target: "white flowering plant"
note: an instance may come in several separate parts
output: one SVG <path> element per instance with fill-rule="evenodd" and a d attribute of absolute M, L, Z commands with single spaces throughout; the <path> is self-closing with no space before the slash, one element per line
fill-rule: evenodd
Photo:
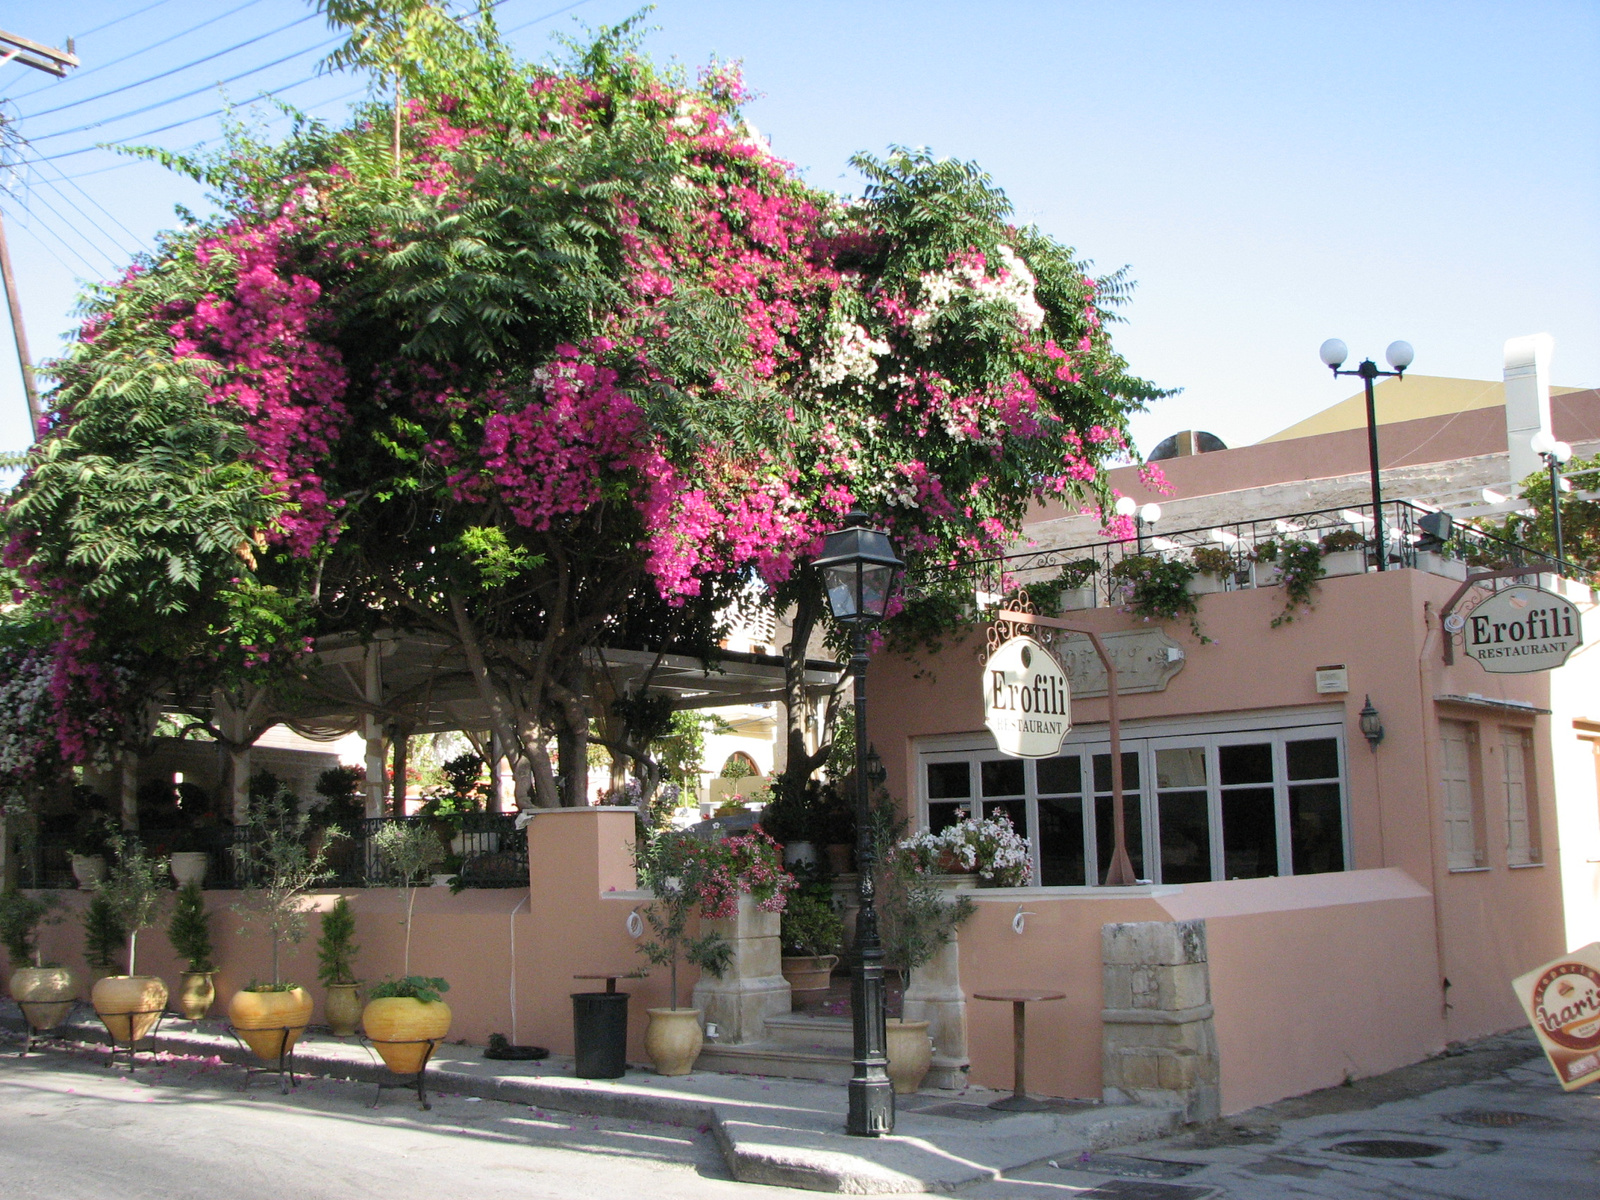
<path fill-rule="evenodd" d="M 1032 867 L 1029 840 L 1018 833 L 1008 815 L 1001 813 L 986 819 L 963 819 L 939 832 L 924 831 L 906 838 L 896 845 L 892 854 L 914 874 L 955 873 L 974 873 L 982 886 L 999 887 L 1023 886 L 1031 879 Z"/>

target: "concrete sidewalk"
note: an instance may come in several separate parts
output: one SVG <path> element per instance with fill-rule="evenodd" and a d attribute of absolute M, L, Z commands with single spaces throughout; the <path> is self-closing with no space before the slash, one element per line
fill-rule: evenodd
<path fill-rule="evenodd" d="M 671 1079 L 635 1067 L 617 1081 L 576 1079 L 570 1057 L 527 1063 L 488 1061 L 477 1047 L 447 1044 L 439 1048 L 426 1074 L 429 1091 L 481 1097 L 556 1111 L 708 1129 L 718 1142 L 732 1175 L 741 1181 L 856 1195 L 939 1192 L 994 1179 L 1033 1162 L 1077 1155 L 1166 1135 L 1181 1126 L 1178 1110 L 1077 1104 L 1038 1114 L 1002 1114 L 985 1106 L 1001 1094 L 976 1088 L 899 1098 L 895 1136 L 877 1139 L 851 1138 L 843 1133 L 847 1089 L 833 1084 L 768 1077 L 698 1073 Z M 295 1065 L 303 1073 L 375 1083 L 394 1080 L 374 1054 L 356 1039 L 340 1039 L 313 1030 L 296 1047 Z M 258 1065 L 215 1021 L 190 1022 L 168 1018 L 155 1038 L 158 1051 Z M 105 1029 L 86 1006 L 80 1006 L 66 1028 L 90 1047 L 104 1047 Z M 24 1025 L 13 1003 L 0 1007 L 0 1027 L 20 1035 Z M 396 1092 L 383 1103 L 416 1103 L 405 1092 Z M 276 1086 L 271 1079 L 251 1083 L 255 1088 Z"/>

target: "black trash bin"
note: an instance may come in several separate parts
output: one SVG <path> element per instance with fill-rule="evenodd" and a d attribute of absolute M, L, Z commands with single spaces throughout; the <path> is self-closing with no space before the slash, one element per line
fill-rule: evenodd
<path fill-rule="evenodd" d="M 606 1079 L 623 1077 L 626 1069 L 627 1021 L 629 992 L 610 992 L 571 993 L 573 1005 L 575 1056 L 575 1075 L 581 1078 Z"/>

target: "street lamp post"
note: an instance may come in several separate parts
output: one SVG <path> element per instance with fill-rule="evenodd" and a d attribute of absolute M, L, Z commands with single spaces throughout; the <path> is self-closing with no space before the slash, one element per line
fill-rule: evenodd
<path fill-rule="evenodd" d="M 1572 457 L 1572 447 L 1568 443 L 1556 440 L 1548 431 L 1541 430 L 1531 438 L 1531 448 L 1546 462 L 1550 479 L 1555 556 L 1558 572 L 1564 567 L 1564 542 L 1560 506 L 1560 495 L 1563 484 L 1560 467 Z"/>
<path fill-rule="evenodd" d="M 1384 354 L 1393 371 L 1381 371 L 1370 359 L 1364 359 L 1355 370 L 1340 370 L 1348 355 L 1346 344 L 1337 338 L 1325 340 L 1319 352 L 1322 362 L 1331 368 L 1335 376 L 1358 376 L 1364 381 L 1372 499 L 1374 514 L 1378 571 L 1387 570 L 1388 549 L 1382 511 L 1382 496 L 1373 381 L 1380 377 L 1401 378 L 1414 359 L 1413 349 L 1409 343 L 1402 341 L 1391 342 Z"/>
<path fill-rule="evenodd" d="M 881 764 L 870 763 L 866 721 L 867 634 L 884 616 L 895 578 L 902 565 L 887 534 L 868 526 L 866 515 L 858 510 L 847 515 L 845 528 L 828 535 L 815 566 L 821 574 L 833 619 L 851 631 L 855 721 L 857 862 L 859 902 L 852 988 L 853 1071 L 848 1090 L 847 1134 L 858 1136 L 883 1136 L 893 1133 L 895 1117 L 894 1094 L 886 1071 L 887 1063 L 882 947 L 877 925 L 874 874 L 876 852 L 869 809 L 869 780 L 881 771 Z"/>

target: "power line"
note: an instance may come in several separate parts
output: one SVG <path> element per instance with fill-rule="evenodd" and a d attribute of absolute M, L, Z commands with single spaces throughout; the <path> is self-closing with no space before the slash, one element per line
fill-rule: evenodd
<path fill-rule="evenodd" d="M 90 103 L 151 83 L 213 60 L 283 32 L 312 18 L 316 14 L 308 14 L 299 19 L 236 44 L 187 63 L 134 82 L 119 86 L 101 93 L 52 108 L 30 113 L 21 114 L 22 119 L 34 119 Z M 247 7 L 256 0 L 250 1 L 241 7 Z M 315 50 L 320 47 L 310 47 Z M 266 69 L 262 67 L 255 70 Z"/>
<path fill-rule="evenodd" d="M 117 255 L 107 253 L 105 249 L 86 235 L 83 231 L 59 210 L 39 191 L 30 188 L 28 194 L 31 201 L 37 201 L 67 229 L 76 234 L 83 244 L 106 261 L 114 272 L 118 261 Z"/>
<path fill-rule="evenodd" d="M 155 2 L 133 12 L 116 18 L 77 36 L 81 38 L 87 38 L 132 18 L 143 14 L 170 1 L 168 0 L 155 0 Z"/>
<path fill-rule="evenodd" d="M 27 232 L 34 242 L 57 262 L 67 274 L 76 278 L 82 278 L 76 270 L 72 267 L 26 223 L 18 223 L 15 227 Z M 59 240 L 59 236 L 45 226 L 41 220 L 41 226 Z M 67 245 L 62 241 L 63 246 Z"/>
<path fill-rule="evenodd" d="M 168 36 L 152 44 L 84 70 L 76 70 L 70 78 L 75 81 L 125 62 L 187 36 L 209 25 L 233 15 L 262 1 L 258 0 L 246 0 L 243 4 L 212 17 L 190 28 Z M 44 85 L 16 95 L 11 99 L 19 100 L 43 91 L 49 84 Z"/>
<path fill-rule="evenodd" d="M 118 255 L 126 256 L 137 252 L 139 241 L 138 237 L 130 231 L 126 231 L 134 240 L 135 250 L 130 250 L 122 244 L 120 240 L 79 205 L 75 200 L 51 180 L 41 179 L 36 182 L 41 187 L 49 187 L 86 222 L 88 226 L 104 236 L 115 249 Z M 75 227 L 86 242 L 91 241 L 80 227 Z"/>
<path fill-rule="evenodd" d="M 65 250 L 82 264 L 90 277 L 96 276 L 101 272 L 91 263 L 73 246 L 37 214 L 32 213 L 26 204 L 22 209 L 38 219 L 39 228 L 50 235 Z M 32 225 L 23 225 L 22 227 L 34 233 Z M 76 277 L 78 272 L 72 268 L 66 267 Z M 55 256 L 58 262 L 62 262 L 59 256 Z M 35 240 L 40 240 L 35 232 Z"/>

